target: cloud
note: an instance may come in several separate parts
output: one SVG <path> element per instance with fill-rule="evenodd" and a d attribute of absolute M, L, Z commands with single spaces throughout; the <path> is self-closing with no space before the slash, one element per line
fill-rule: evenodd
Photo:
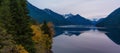
<path fill-rule="evenodd" d="M 68 14 L 69 13 L 78 14 L 82 15 L 82 16 L 90 19 L 98 16 L 98 18 L 101 17 L 105 17 L 109 14 L 114 10 L 118 8 L 119 6 L 120 8 L 120 2 L 119 4 L 120 0 L 28 0 L 28 1 L 37 7 L 41 9 L 48 8 L 52 10 L 61 14 Z"/>

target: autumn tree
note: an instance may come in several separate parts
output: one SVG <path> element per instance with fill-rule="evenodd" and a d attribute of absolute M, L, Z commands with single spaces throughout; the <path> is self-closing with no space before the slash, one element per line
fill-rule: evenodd
<path fill-rule="evenodd" d="M 50 50 L 52 46 L 52 40 L 54 33 L 54 29 L 53 31 L 52 24 L 49 22 L 45 22 L 41 24 L 40 24 L 36 22 L 31 20 L 30 16 L 28 16 L 28 12 L 26 6 L 26 0 L 0 0 L 0 53 L 41 53 L 39 52 L 44 53 L 48 53 Z M 33 25 L 34 23 L 37 24 L 39 25 Z"/>
<path fill-rule="evenodd" d="M 54 31 L 50 29 L 54 29 L 51 26 L 53 25 L 51 23 L 46 23 L 45 21 L 43 24 L 36 24 L 36 25 L 33 25 L 31 27 L 33 31 L 34 36 L 32 38 L 35 43 L 36 53 L 51 53 L 51 48 L 52 48 L 52 39 L 54 34 L 53 33 Z M 51 27 L 51 28 L 50 28 Z"/>

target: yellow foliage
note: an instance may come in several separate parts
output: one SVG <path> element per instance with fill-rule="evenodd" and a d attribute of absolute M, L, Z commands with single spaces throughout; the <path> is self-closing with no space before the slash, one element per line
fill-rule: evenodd
<path fill-rule="evenodd" d="M 31 27 L 33 31 L 34 37 L 33 35 L 32 40 L 36 43 L 40 42 L 41 37 L 42 33 L 42 32 L 39 26 L 35 25 L 32 25 Z"/>
<path fill-rule="evenodd" d="M 24 48 L 22 45 L 18 45 L 17 44 L 16 49 L 18 52 L 19 53 L 28 53 Z"/>
<path fill-rule="evenodd" d="M 52 46 L 51 45 L 52 45 L 52 38 L 53 36 L 52 35 L 54 34 L 54 31 L 53 28 L 52 29 L 53 25 L 49 22 L 47 25 L 48 25 L 48 26 L 50 30 L 48 31 L 52 33 L 49 35 L 49 34 L 44 34 L 44 31 L 41 30 L 41 27 L 43 24 L 40 25 L 32 25 L 31 28 L 33 30 L 33 33 L 34 34 L 32 38 L 32 40 L 35 42 L 36 53 L 46 53 L 51 50 L 50 50 Z M 51 36 L 50 36 L 51 35 Z"/>
<path fill-rule="evenodd" d="M 44 30 L 43 32 L 40 28 L 42 26 L 38 25 L 32 25 L 31 27 L 33 31 L 34 37 L 33 35 L 32 39 L 35 43 L 39 43 L 42 42 L 42 43 L 47 40 L 51 40 L 52 42 L 52 37 L 54 36 L 50 36 L 47 34 L 43 34 Z M 55 34 L 54 33 L 52 28 L 50 28 L 51 35 Z M 49 23 L 49 25 L 50 25 L 50 24 Z"/>
<path fill-rule="evenodd" d="M 49 32 L 51 32 L 50 36 L 51 34 L 53 38 L 53 34 L 54 36 L 55 34 L 53 27 L 54 25 L 50 22 L 48 22 L 47 25 L 49 28 L 50 29 Z"/>

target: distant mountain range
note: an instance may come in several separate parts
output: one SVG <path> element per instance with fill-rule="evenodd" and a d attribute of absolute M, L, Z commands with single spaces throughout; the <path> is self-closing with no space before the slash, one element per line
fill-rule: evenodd
<path fill-rule="evenodd" d="M 41 23 L 45 21 L 50 22 L 51 22 L 55 25 L 92 25 L 92 22 L 90 20 L 86 19 L 83 17 L 77 14 L 78 15 L 69 14 L 61 15 L 49 9 L 40 9 L 34 6 L 28 2 L 27 3 L 27 7 L 29 11 L 29 14 L 32 18 Z"/>
<path fill-rule="evenodd" d="M 89 19 L 86 19 L 78 14 L 77 15 L 71 16 L 65 19 L 68 21 L 72 22 L 72 24 L 77 25 L 92 25 L 91 21 L 92 23 L 92 21 L 88 20 Z"/>
<path fill-rule="evenodd" d="M 114 11 L 106 18 L 99 20 L 96 26 L 103 27 L 120 27 L 120 8 L 119 8 Z"/>
<path fill-rule="evenodd" d="M 87 19 L 86 19 L 78 14 L 76 15 L 70 14 L 72 13 L 68 14 L 62 15 L 55 12 L 49 9 L 40 9 L 34 6 L 28 2 L 27 3 L 27 7 L 29 11 L 29 15 L 34 19 L 40 23 L 45 22 L 43 21 L 51 22 L 55 25 L 94 25 L 93 22 L 94 21 L 91 21 Z M 117 27 L 115 26 L 120 27 L 120 8 L 118 8 L 105 18 L 100 19 L 100 20 L 95 23 L 97 25 L 95 26 L 104 27 Z"/>
<path fill-rule="evenodd" d="M 67 24 L 65 18 L 63 16 L 53 12 L 54 11 L 48 10 L 50 9 L 45 9 L 43 10 L 38 8 L 34 6 L 29 3 L 27 3 L 27 7 L 29 11 L 29 14 L 32 18 L 41 23 L 45 21 L 50 22 L 52 22 L 56 25 L 62 24 L 61 25 Z M 63 22 L 64 22 L 64 23 L 63 24 Z"/>

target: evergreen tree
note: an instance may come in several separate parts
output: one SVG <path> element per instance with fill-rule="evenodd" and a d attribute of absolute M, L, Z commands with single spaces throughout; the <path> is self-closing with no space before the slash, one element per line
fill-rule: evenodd
<path fill-rule="evenodd" d="M 11 49 L 12 49 L 12 52 L 10 53 L 15 53 L 20 51 L 16 50 L 16 47 L 17 46 L 18 46 L 17 48 L 19 49 L 23 48 L 21 49 L 24 50 L 24 51 L 29 53 L 33 53 L 37 52 L 35 50 L 35 43 L 32 43 L 36 41 L 32 40 L 32 37 L 36 37 L 33 39 L 37 40 L 35 38 L 38 36 L 34 36 L 32 32 L 33 32 L 35 31 L 30 28 L 32 24 L 39 24 L 29 18 L 28 13 L 26 6 L 26 0 L 0 0 L 0 29 L 4 29 L 6 34 L 5 37 L 2 39 L 3 36 L 1 34 L 4 33 L 0 31 L 1 33 L 0 32 L 0 44 L 4 41 L 1 42 L 1 40 L 5 39 L 4 38 L 8 38 L 4 40 L 6 41 L 8 40 L 12 40 L 12 41 L 8 41 L 7 43 L 10 43 L 8 44 L 10 45 L 7 47 L 5 48 L 3 46 L 3 44 L 1 45 L 0 46 L 0 49 L 3 48 L 2 50 L 5 50 L 2 52 L 7 53 L 9 53 L 6 51 L 4 51 L 8 48 L 9 49 L 10 48 L 9 52 Z M 51 49 L 52 39 L 53 35 L 52 31 L 53 32 L 51 28 L 48 24 L 49 23 L 44 22 L 41 26 L 38 27 L 41 29 L 41 33 L 42 35 L 40 37 L 41 42 L 40 40 L 40 43 L 42 45 L 38 47 L 41 47 L 42 46 L 44 48 Z M 13 48 L 11 47 L 10 47 L 8 47 L 12 45 L 13 47 Z M 35 32 L 37 33 L 35 34 L 41 34 L 39 33 Z M 14 43 L 12 42 L 13 41 L 14 41 Z M 38 48 L 37 50 L 39 50 Z M 10 35 L 7 35 L 8 34 Z M 44 46 L 45 45 L 47 46 Z M 13 52 L 14 51 L 16 52 Z"/>
<path fill-rule="evenodd" d="M 15 40 L 17 44 L 20 44 L 24 46 L 26 50 L 28 50 L 29 53 L 35 53 L 33 45 L 34 45 L 32 41 L 32 38 L 31 38 L 33 34 L 32 35 L 32 31 L 30 27 L 30 19 L 28 15 L 28 12 L 26 6 L 26 0 L 0 0 L 2 4 L 0 7 L 0 26 L 4 27 L 7 31 L 9 34 L 13 35 L 13 39 Z"/>
<path fill-rule="evenodd" d="M 46 21 L 45 20 L 42 26 L 41 25 L 41 30 L 44 31 L 44 34 L 49 34 L 47 35 L 51 36 L 51 32 L 49 31 L 50 29 L 48 26 Z"/>
<path fill-rule="evenodd" d="M 13 27 L 11 27 L 10 31 L 11 29 L 10 33 L 15 34 L 15 38 L 14 39 L 16 40 L 17 44 L 21 44 L 26 47 L 24 48 L 27 49 L 30 53 L 34 53 L 33 44 L 31 37 L 32 37 L 32 31 L 30 27 L 29 22 L 30 19 L 27 14 L 26 4 L 26 0 L 9 0 L 11 1 L 10 4 L 10 11 L 12 14 L 11 18 L 14 20 L 11 22 L 11 26 L 13 23 Z M 11 32 L 12 31 L 14 32 Z"/>
<path fill-rule="evenodd" d="M 2 0 L 0 0 L 0 7 L 2 3 Z"/>

